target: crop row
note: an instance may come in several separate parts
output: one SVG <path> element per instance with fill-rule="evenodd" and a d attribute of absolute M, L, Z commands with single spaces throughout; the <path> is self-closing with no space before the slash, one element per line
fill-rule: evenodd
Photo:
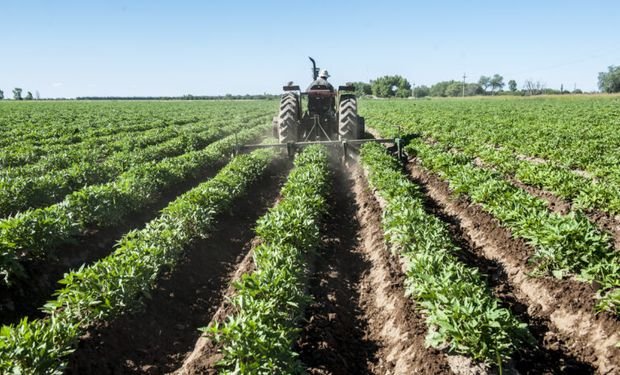
<path fill-rule="evenodd" d="M 0 150 L 0 165 L 7 167 L 33 163 L 49 157 L 62 159 L 62 154 L 79 150 L 90 150 L 104 154 L 124 145 L 115 141 L 120 137 L 125 137 L 153 129 L 164 129 L 197 122 L 208 124 L 219 122 L 241 121 L 269 114 L 264 105 L 241 103 L 238 108 L 244 107 L 241 115 L 225 106 L 206 103 L 201 106 L 191 106 L 193 110 L 184 116 L 182 112 L 170 112 L 172 103 L 143 103 L 135 108 L 134 112 L 119 111 L 128 103 L 120 103 L 110 108 L 103 106 L 106 111 L 94 112 L 102 106 L 100 102 L 87 107 L 82 103 L 72 103 L 69 108 L 76 107 L 68 113 L 65 123 L 58 116 L 57 107 L 50 108 L 49 116 L 38 122 L 36 126 L 29 124 L 27 118 L 19 122 L 10 119 L 15 130 L 27 131 L 29 135 L 35 134 L 41 136 L 29 141 L 22 137 L 6 135 L 3 141 L 11 140 Z M 33 112 L 27 114 L 31 117 L 45 111 L 47 107 L 43 104 L 32 108 Z M 158 119 L 153 117 L 154 111 L 163 111 Z M 48 121 L 51 125 L 41 127 L 39 123 Z M 13 106 L 4 104 L 9 114 Z M 0 121 L 5 120 L 6 113 L 1 113 Z M 210 110 L 203 114 L 203 107 Z M 98 114 L 99 118 L 93 118 L 93 114 Z M 59 102 L 58 107 L 62 108 Z M 174 113 L 174 117 L 169 116 Z"/>
<path fill-rule="evenodd" d="M 109 136 L 96 138 L 91 141 L 81 143 L 78 148 L 74 145 L 58 147 L 58 151 L 48 153 L 35 162 L 14 167 L 4 167 L 0 173 L 0 178 L 17 177 L 23 177 L 47 173 L 52 170 L 66 169 L 75 163 L 102 161 L 116 153 L 123 152 L 128 152 L 155 144 L 160 143 L 185 133 L 190 133 L 192 129 L 199 129 L 195 122 L 179 126 L 171 127 L 157 126 L 140 132 L 122 132 Z M 202 129 L 213 127 L 202 124 Z"/>
<path fill-rule="evenodd" d="M 417 156 L 425 167 L 446 179 L 455 193 L 465 195 L 499 220 L 502 225 L 510 229 L 513 235 L 523 239 L 535 249 L 530 259 L 539 275 L 550 273 L 559 278 L 569 274 L 579 274 L 581 279 L 596 282 L 602 286 L 601 293 L 604 297 L 599 303 L 600 308 L 620 313 L 620 303 L 618 289 L 620 285 L 620 259 L 614 249 L 609 235 L 599 230 L 582 214 L 574 212 L 564 215 L 550 212 L 545 201 L 532 195 L 508 182 L 497 172 L 473 165 L 470 159 L 462 154 L 447 152 L 438 146 L 431 146 L 420 139 L 408 145 L 408 150 Z"/>
<path fill-rule="evenodd" d="M 260 243 L 253 251 L 255 271 L 245 275 L 235 285 L 236 294 L 231 300 L 236 311 L 222 324 L 216 324 L 204 329 L 222 348 L 223 358 L 220 364 L 222 373 L 249 374 L 300 373 L 302 368 L 293 347 L 299 333 L 298 324 L 309 298 L 306 294 L 309 263 L 320 240 L 319 229 L 320 220 L 326 211 L 326 196 L 329 180 L 326 150 L 322 147 L 312 146 L 296 157 L 295 166 L 282 190 L 282 200 L 259 220 L 256 230 Z"/>
<path fill-rule="evenodd" d="M 70 194 L 60 203 L 45 208 L 26 211 L 9 218 L 0 220 L 0 273 L 6 282 L 24 274 L 23 261 L 48 258 L 52 249 L 70 241 L 91 226 L 103 227 L 112 225 L 157 199 L 160 192 L 184 180 L 210 165 L 225 159 L 227 155 L 233 152 L 238 142 L 248 142 L 265 132 L 266 126 L 260 125 L 219 140 L 201 150 L 192 151 L 176 157 L 165 159 L 157 163 L 146 163 L 135 166 L 119 176 L 116 180 L 100 185 L 91 185 Z"/>
<path fill-rule="evenodd" d="M 604 177 L 600 178 L 589 176 L 552 161 L 531 161 L 506 149 L 494 147 L 478 142 L 465 142 L 450 136 L 444 136 L 441 140 L 433 139 L 432 143 L 441 143 L 446 151 L 453 149 L 463 153 L 473 159 L 478 159 L 509 177 L 513 177 L 525 184 L 546 190 L 572 203 L 575 209 L 597 210 L 613 215 L 620 213 L 620 183 Z"/>
<path fill-rule="evenodd" d="M 546 190 L 572 203 L 575 209 L 597 210 L 613 215 L 620 214 L 620 185 L 610 181 L 606 182 L 594 180 L 553 162 L 533 162 L 522 159 L 506 150 L 482 146 L 481 148 L 468 146 L 463 152 L 472 158 L 478 158 L 491 167 L 508 176 L 513 177 L 525 184 Z"/>
<path fill-rule="evenodd" d="M 117 153 L 102 162 L 96 159 L 77 163 L 66 169 L 54 170 L 41 176 L 10 178 L 0 182 L 0 216 L 8 216 L 29 208 L 43 207 L 61 200 L 69 193 L 87 185 L 95 184 L 110 181 L 132 166 L 181 154 L 188 151 L 199 149 L 220 138 L 244 128 L 247 124 L 238 122 L 222 127 L 204 128 L 199 124 L 167 141 L 141 149 Z M 264 121 L 258 121 L 254 123 L 264 123 Z"/>
<path fill-rule="evenodd" d="M 92 138 L 107 137 L 125 129 L 137 131 L 158 127 L 167 127 L 202 121 L 208 121 L 215 117 L 228 118 L 238 115 L 237 109 L 243 109 L 243 113 L 267 114 L 273 106 L 266 102 L 239 102 L 233 107 L 224 102 L 79 102 L 41 102 L 33 103 L 3 102 L 0 117 L 0 146 L 13 148 L 19 145 L 31 146 L 62 145 L 70 146 Z"/>
<path fill-rule="evenodd" d="M 163 128 L 163 124 L 156 122 L 152 122 L 147 124 L 135 124 L 123 126 L 119 126 L 116 132 L 102 136 L 81 134 L 72 136 L 73 143 L 63 144 L 54 143 L 50 140 L 39 141 L 37 144 L 30 144 L 16 140 L 9 145 L 4 147 L 0 153 L 0 164 L 4 168 L 12 170 L 16 170 L 13 174 L 22 169 L 37 163 L 45 164 L 47 158 L 54 160 L 60 158 L 60 163 L 65 162 L 64 152 L 74 153 L 90 149 L 91 150 L 102 154 L 106 151 L 122 150 L 126 147 L 122 140 L 140 136 L 146 133 L 155 131 Z"/>
<path fill-rule="evenodd" d="M 274 152 L 267 150 L 260 150 L 250 154 L 236 157 L 213 178 L 179 197 L 165 208 L 160 216 L 148 223 L 144 229 L 129 232 L 121 239 L 113 253 L 91 265 L 69 273 L 59 282 L 64 286 L 56 292 L 56 299 L 46 304 L 44 310 L 49 316 L 44 319 L 30 321 L 26 319 L 15 325 L 0 328 L 0 373 L 18 373 L 55 374 L 60 373 L 66 365 L 66 358 L 75 348 L 78 338 L 95 321 L 112 319 L 120 314 L 127 313 L 140 307 L 140 302 L 153 286 L 162 270 L 173 267 L 185 249 L 196 239 L 206 237 L 213 227 L 218 214 L 226 211 L 236 199 L 240 198 L 259 177 L 273 158 Z"/>
<path fill-rule="evenodd" d="M 368 102 L 365 106 L 367 118 L 375 124 L 387 124 L 400 127 L 405 134 L 417 132 L 443 142 L 457 141 L 462 144 L 477 144 L 503 148 L 517 154 L 549 160 L 570 169 L 578 168 L 598 177 L 620 184 L 620 134 L 617 130 L 620 123 L 619 99 L 615 97 L 576 97 L 570 98 L 474 100 L 398 101 Z"/>
<path fill-rule="evenodd" d="M 469 267 L 459 260 L 459 252 L 463 251 L 453 242 L 446 224 L 436 217 L 425 211 L 423 193 L 403 175 L 397 161 L 386 153 L 384 148 L 377 144 L 367 144 L 362 147 L 361 157 L 363 165 L 368 172 L 369 182 L 385 202 L 382 224 L 386 239 L 394 251 L 405 259 L 407 290 L 426 315 L 426 322 L 429 327 L 427 343 L 436 348 L 448 347 L 451 351 L 490 363 L 497 363 L 500 367 L 503 360 L 508 360 L 515 350 L 532 339 L 525 324 L 519 322 L 508 309 L 499 306 L 499 302 L 485 285 L 484 278 L 476 268 Z"/>

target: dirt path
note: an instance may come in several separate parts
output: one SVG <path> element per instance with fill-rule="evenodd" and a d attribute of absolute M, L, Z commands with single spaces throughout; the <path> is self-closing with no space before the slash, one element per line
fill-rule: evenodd
<path fill-rule="evenodd" d="M 425 374 L 451 373 L 445 357 L 441 352 L 425 348 L 424 341 L 426 326 L 410 301 L 404 294 L 403 275 L 398 264 L 385 246 L 380 223 L 381 209 L 368 188 L 358 167 L 349 170 L 336 172 L 334 184 L 334 194 L 330 198 L 332 213 L 326 224 L 325 240 L 316 262 L 316 270 L 311 282 L 310 291 L 315 301 L 308 310 L 306 316 L 307 323 L 298 344 L 302 361 L 308 366 L 307 371 L 314 374 Z"/>
<path fill-rule="evenodd" d="M 160 374 L 173 371 L 180 366 L 187 355 L 191 353 L 200 333 L 197 329 L 208 324 L 220 303 L 236 270 L 251 246 L 251 241 L 254 236 L 253 229 L 255 222 L 274 203 L 285 177 L 285 172 L 290 166 L 288 162 L 279 161 L 268 168 L 264 178 L 255 185 L 246 198 L 235 205 L 230 214 L 222 215 L 212 236 L 195 244 L 174 272 L 164 275 L 146 303 L 143 311 L 122 316 L 115 320 L 92 328 L 80 341 L 78 349 L 71 358 L 67 374 Z"/>
<path fill-rule="evenodd" d="M 408 167 L 412 178 L 423 187 L 430 198 L 461 235 L 474 260 L 486 272 L 491 274 L 489 280 L 497 295 L 523 319 L 531 324 L 541 350 L 535 353 L 524 353 L 521 360 L 538 366 L 516 365 L 521 373 L 562 373 L 566 371 L 581 373 L 598 372 L 604 374 L 620 373 L 620 349 L 613 347 L 620 339 L 620 325 L 617 319 L 607 314 L 594 315 L 594 290 L 590 285 L 570 280 L 558 280 L 550 278 L 534 278 L 527 275 L 532 270 L 526 262 L 533 250 L 521 240 L 512 237 L 509 230 L 500 227 L 496 220 L 476 205 L 472 205 L 464 199 L 453 198 L 446 182 L 431 174 L 415 163 L 410 163 Z M 544 367 L 547 360 L 557 360 L 560 368 Z"/>

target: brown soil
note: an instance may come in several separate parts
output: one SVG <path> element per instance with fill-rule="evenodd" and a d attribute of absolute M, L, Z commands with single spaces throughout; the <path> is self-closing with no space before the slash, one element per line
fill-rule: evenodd
<path fill-rule="evenodd" d="M 444 354 L 434 349 L 427 349 L 424 344 L 426 329 L 423 319 L 409 299 L 404 295 L 403 276 L 400 265 L 384 244 L 380 223 L 381 209 L 366 185 L 358 168 L 352 168 L 348 171 L 337 171 L 334 181 L 334 194 L 330 197 L 332 212 L 326 223 L 325 238 L 316 263 L 316 270 L 310 284 L 310 292 L 314 299 L 306 314 L 306 323 L 298 343 L 301 359 L 307 366 L 307 372 L 314 374 L 374 374 L 451 373 Z"/>
<path fill-rule="evenodd" d="M 207 336 L 201 335 L 196 341 L 193 351 L 187 355 L 180 368 L 179 368 L 172 373 L 179 375 L 200 374 L 217 374 L 217 363 L 222 359 L 221 348 Z M 252 257 L 252 251 L 259 243 L 258 239 L 256 236 L 249 244 L 250 248 L 241 262 L 230 278 L 230 282 L 219 307 L 206 326 L 210 326 L 217 323 L 223 323 L 227 317 L 234 312 L 234 308 L 230 302 L 235 292 L 233 282 L 239 280 L 243 274 L 252 272 L 254 268 Z"/>
<path fill-rule="evenodd" d="M 192 351 L 195 343 L 200 335 L 199 328 L 207 325 L 221 303 L 236 268 L 241 263 L 251 246 L 251 241 L 254 236 L 252 229 L 256 221 L 274 203 L 290 163 L 279 161 L 270 166 L 265 175 L 246 198 L 238 200 L 230 213 L 220 215 L 216 229 L 210 237 L 194 244 L 174 271 L 163 275 L 141 311 L 121 316 L 110 322 L 105 322 L 91 328 L 80 340 L 78 348 L 71 357 L 66 373 L 71 374 L 158 374 L 174 371 Z"/>
<path fill-rule="evenodd" d="M 619 340 L 620 324 L 616 318 L 607 314 L 595 315 L 594 308 L 595 291 L 592 286 L 572 280 L 559 280 L 547 277 L 541 278 L 530 277 L 531 268 L 526 261 L 534 250 L 521 240 L 513 238 L 509 230 L 502 228 L 494 218 L 486 213 L 477 205 L 473 205 L 463 198 L 456 198 L 452 195 L 447 183 L 415 163 L 409 163 L 408 168 L 413 179 L 425 188 L 429 197 L 460 235 L 474 259 L 469 261 L 476 263 L 490 275 L 489 280 L 496 294 L 521 318 L 531 324 L 531 328 L 541 349 L 523 353 L 515 365 L 522 373 L 587 373 L 592 371 L 586 364 L 592 365 L 599 373 L 608 374 L 620 372 L 620 349 L 613 347 Z M 544 366 L 547 360 L 559 360 L 559 368 Z M 533 366 L 526 365 L 529 360 Z"/>
<path fill-rule="evenodd" d="M 69 270 L 78 268 L 82 265 L 88 265 L 108 255 L 114 250 L 114 246 L 122 236 L 131 230 L 142 228 L 145 224 L 159 215 L 160 211 L 181 194 L 190 190 L 214 175 L 222 167 L 223 163 L 207 166 L 195 176 L 162 192 L 157 201 L 108 228 L 92 228 L 62 247 L 53 249 L 47 259 L 24 263 L 28 276 L 24 278 L 22 282 L 9 288 L 0 288 L 0 324 L 15 323 L 24 317 L 33 318 L 40 318 L 45 316 L 39 309 L 51 296 L 58 287 L 57 281 Z"/>

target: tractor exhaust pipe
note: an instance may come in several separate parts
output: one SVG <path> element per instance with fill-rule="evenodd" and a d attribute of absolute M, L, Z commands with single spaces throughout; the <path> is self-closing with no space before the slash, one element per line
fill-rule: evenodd
<path fill-rule="evenodd" d="M 319 68 L 316 67 L 316 65 L 315 60 L 311 57 L 308 58 L 311 60 L 313 66 L 312 69 L 313 76 L 313 80 L 316 80 L 318 76 L 319 72 Z"/>

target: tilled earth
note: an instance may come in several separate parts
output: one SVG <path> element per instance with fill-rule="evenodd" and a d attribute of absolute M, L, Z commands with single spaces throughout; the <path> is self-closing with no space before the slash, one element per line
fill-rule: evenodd
<path fill-rule="evenodd" d="M 335 167 L 332 188 L 329 198 L 331 210 L 323 225 L 323 240 L 314 262 L 308 290 L 313 300 L 306 310 L 296 348 L 309 374 L 484 374 L 497 372 L 467 359 L 425 346 L 427 330 L 423 314 L 405 293 L 403 260 L 385 245 L 381 225 L 382 202 L 369 187 L 360 167 L 354 164 L 348 167 Z M 218 349 L 206 338 L 200 336 L 199 328 L 224 319 L 230 312 L 226 297 L 234 293 L 231 282 L 245 272 L 252 271 L 251 250 L 257 243 L 252 229 L 257 219 L 275 203 L 289 165 L 283 162 L 272 168 L 256 189 L 228 215 L 223 215 L 213 236 L 189 249 L 186 260 L 173 272 L 166 274 L 142 310 L 90 329 L 72 357 L 68 373 L 145 374 L 175 373 L 179 374 L 216 373 L 215 364 L 219 358 Z M 412 161 L 406 171 L 413 182 L 420 185 L 426 196 L 425 209 L 448 224 L 454 240 L 463 249 L 462 260 L 469 265 L 480 269 L 495 296 L 520 319 L 528 324 L 536 342 L 516 353 L 512 362 L 503 369 L 505 373 L 536 374 L 614 374 L 620 372 L 620 350 L 614 347 L 620 328 L 618 320 L 607 314 L 593 314 L 593 298 L 595 291 L 591 286 L 577 281 L 530 277 L 527 259 L 533 250 L 521 240 L 515 239 L 489 215 L 465 199 L 453 197 L 447 184 Z"/>

